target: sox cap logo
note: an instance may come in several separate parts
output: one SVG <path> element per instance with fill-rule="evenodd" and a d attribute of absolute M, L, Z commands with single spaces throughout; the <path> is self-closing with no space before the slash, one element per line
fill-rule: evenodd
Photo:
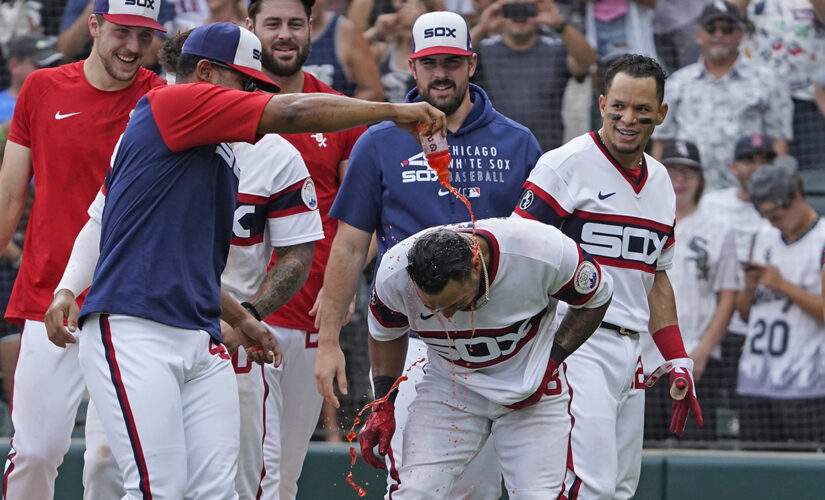
<path fill-rule="evenodd" d="M 463 17 L 458 14 L 451 12 L 440 11 L 427 13 L 418 17 L 412 29 L 412 52 L 411 59 L 437 54 L 450 54 L 466 56 L 472 55 L 472 49 L 468 26 Z"/>
<path fill-rule="evenodd" d="M 160 7 L 161 0 L 96 0 L 93 13 L 102 15 L 107 21 L 124 26 L 149 28 L 164 32 L 167 30 L 157 21 Z"/>
<path fill-rule="evenodd" d="M 261 47 L 259 39 L 249 31 L 230 22 L 219 22 L 198 27 L 191 31 L 180 53 L 193 55 L 223 63 L 242 73 L 252 77 L 257 81 L 259 88 L 272 92 L 279 92 L 280 88 L 261 71 Z"/>

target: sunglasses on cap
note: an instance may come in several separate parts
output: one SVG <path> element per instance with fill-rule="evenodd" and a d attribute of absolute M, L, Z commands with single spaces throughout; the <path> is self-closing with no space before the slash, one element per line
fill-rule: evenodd
<path fill-rule="evenodd" d="M 246 78 L 243 83 L 242 87 L 244 91 L 251 92 L 256 92 L 259 90 L 256 82 L 254 78 L 250 76 L 246 75 L 234 68 L 224 63 L 210 59 L 207 59 L 212 65 L 233 71 L 242 75 Z"/>
<path fill-rule="evenodd" d="M 739 28 L 736 24 L 732 22 L 708 22 L 702 26 L 705 31 L 711 35 L 715 34 L 717 30 L 721 30 L 723 35 L 729 35 L 735 32 Z"/>

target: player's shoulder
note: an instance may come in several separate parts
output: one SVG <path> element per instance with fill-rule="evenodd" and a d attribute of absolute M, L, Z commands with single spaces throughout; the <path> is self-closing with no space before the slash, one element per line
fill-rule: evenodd
<path fill-rule="evenodd" d="M 135 77 L 135 86 L 148 90 L 156 87 L 167 86 L 166 80 L 152 71 L 142 67 L 140 67 Z"/>
<path fill-rule="evenodd" d="M 577 165 L 592 164 L 592 159 L 597 156 L 598 151 L 592 138 L 589 133 L 578 136 L 559 147 L 544 153 L 540 158 L 534 172 L 546 169 L 561 171 L 575 171 Z"/>
<path fill-rule="evenodd" d="M 82 61 L 55 67 L 38 69 L 31 73 L 26 79 L 24 85 L 32 89 L 36 88 L 38 93 L 42 93 L 48 91 L 51 87 L 71 85 L 75 84 L 83 78 Z"/>
<path fill-rule="evenodd" d="M 515 255 L 541 261 L 555 261 L 566 238 L 560 230 L 554 226 L 530 219 L 516 216 L 485 219 L 477 222 L 476 228 L 479 232 L 485 233 L 494 240 L 494 244 L 502 255 Z M 464 230 L 472 230 L 471 226 L 465 225 Z"/>
<path fill-rule="evenodd" d="M 338 95 L 343 95 L 342 93 L 334 89 L 307 71 L 303 71 L 304 77 L 304 85 L 302 89 L 302 93 L 324 93 Z"/>

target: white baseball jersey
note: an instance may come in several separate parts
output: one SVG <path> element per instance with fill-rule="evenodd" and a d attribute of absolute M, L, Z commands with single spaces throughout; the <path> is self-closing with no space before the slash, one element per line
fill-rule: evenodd
<path fill-rule="evenodd" d="M 476 235 L 486 239 L 491 252 L 489 302 L 475 311 L 459 311 L 449 320 L 430 311 L 421 301 L 406 270 L 407 254 L 417 237 L 428 230 L 420 232 L 392 247 L 383 258 L 372 289 L 368 322 L 370 333 L 377 341 L 389 341 L 404 335 L 412 328 L 428 346 L 430 367 L 445 377 L 450 378 L 497 404 L 509 405 L 523 401 L 536 392 L 545 374 L 555 332 L 551 330 L 557 300 L 563 300 L 575 307 L 599 307 L 610 298 L 613 280 L 603 272 L 593 259 L 555 228 L 527 220 L 509 219 L 486 219 L 476 223 Z M 446 226 L 470 232 L 469 225 Z"/>
<path fill-rule="evenodd" d="M 733 187 L 714 191 L 704 194 L 700 201 L 700 208 L 707 213 L 713 213 L 722 215 L 732 227 L 734 231 L 736 248 L 736 255 L 740 264 L 744 264 L 750 260 L 751 253 L 755 235 L 764 222 L 759 214 L 750 201 L 743 201 L 736 196 L 737 188 Z M 744 336 L 747 330 L 747 323 L 743 321 L 737 311 L 734 311 L 728 330 L 732 333 Z M 743 277 L 740 271 L 740 284 Z"/>
<path fill-rule="evenodd" d="M 648 155 L 644 156 L 636 178 L 632 178 L 609 154 L 600 143 L 596 132 L 576 137 L 563 146 L 543 155 L 525 183 L 525 190 L 514 214 L 558 227 L 604 266 L 608 266 L 614 281 L 614 296 L 604 320 L 609 323 L 640 332 L 648 330 L 649 309 L 647 299 L 656 271 L 671 268 L 673 254 L 673 229 L 675 217 L 675 195 L 668 175 L 663 165 Z"/>
<path fill-rule="evenodd" d="M 266 275 L 273 248 L 315 241 L 324 237 L 313 182 L 300 154 L 288 141 L 275 134 L 267 134 L 257 144 L 237 143 L 233 148 L 240 169 L 239 188 L 233 228 L 233 236 L 225 268 L 221 276 L 222 287 L 237 301 L 246 301 L 255 293 Z M 240 498 L 256 498 L 263 469 L 264 405 L 267 394 L 261 367 L 249 361 L 241 347 L 232 357 L 233 368 L 236 374 L 241 412 L 241 442 L 235 486 Z"/>
<path fill-rule="evenodd" d="M 690 353 L 698 344 L 709 325 L 717 306 L 717 293 L 724 290 L 737 291 L 740 287 L 740 267 L 736 257 L 734 231 L 727 223 L 725 214 L 698 209 L 689 215 L 679 220 L 675 227 L 675 237 L 673 267 L 667 272 L 674 292 L 680 326 L 686 351 Z M 649 374 L 665 361 L 650 336 L 641 336 L 643 359 L 643 364 Z M 721 350 L 717 345 L 710 354 L 718 360 L 721 356 Z"/>
<path fill-rule="evenodd" d="M 239 301 L 246 300 L 254 294 L 263 280 L 274 248 L 324 239 L 314 185 L 300 153 L 287 141 L 277 134 L 267 134 L 257 144 L 237 143 L 232 146 L 241 171 L 232 242 L 224 271 L 221 277 L 221 286 Z"/>
<path fill-rule="evenodd" d="M 759 284 L 750 309 L 747 337 L 739 363 L 737 391 L 743 395 L 783 399 L 825 397 L 825 327 L 819 318 L 812 318 L 786 296 Z M 754 245 L 753 262 L 777 266 L 782 277 L 815 295 L 821 295 L 821 273 L 823 253 L 825 246 L 825 222 L 820 218 L 811 229 L 795 242 L 787 243 L 778 230 L 766 222 L 758 233 Z"/>

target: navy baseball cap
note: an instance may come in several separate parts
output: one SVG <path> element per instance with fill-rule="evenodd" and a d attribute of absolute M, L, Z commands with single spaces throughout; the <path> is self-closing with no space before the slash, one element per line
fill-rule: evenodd
<path fill-rule="evenodd" d="M 218 22 L 198 27 L 192 30 L 182 48 L 181 53 L 188 54 L 223 63 L 242 73 L 255 79 L 261 89 L 271 92 L 280 92 L 280 87 L 261 72 L 261 47 L 259 39 L 249 31 L 229 22 Z"/>
<path fill-rule="evenodd" d="M 416 19 L 412 29 L 412 52 L 409 59 L 413 59 L 436 54 L 449 54 L 465 56 L 473 55 L 468 25 L 465 19 L 459 14 L 446 11 L 424 13 Z"/>
<path fill-rule="evenodd" d="M 705 24 L 716 19 L 723 18 L 727 18 L 740 25 L 744 25 L 744 21 L 737 7 L 727 1 L 719 0 L 714 0 L 705 7 L 700 17 L 700 24 L 704 25 Z"/>
<path fill-rule="evenodd" d="M 759 134 L 754 134 L 741 137 L 736 143 L 734 151 L 734 159 L 738 160 L 748 155 L 755 153 L 765 153 L 769 161 L 774 159 L 777 155 L 773 147 L 772 141 L 766 136 Z"/>
<path fill-rule="evenodd" d="M 149 28 L 164 32 L 167 30 L 157 21 L 160 7 L 161 0 L 95 0 L 93 13 L 102 15 L 107 21 L 124 26 Z"/>
<path fill-rule="evenodd" d="M 695 144 L 687 141 L 672 140 L 666 142 L 663 148 L 661 163 L 665 165 L 678 164 L 689 166 L 701 170 L 702 169 L 699 150 Z"/>

